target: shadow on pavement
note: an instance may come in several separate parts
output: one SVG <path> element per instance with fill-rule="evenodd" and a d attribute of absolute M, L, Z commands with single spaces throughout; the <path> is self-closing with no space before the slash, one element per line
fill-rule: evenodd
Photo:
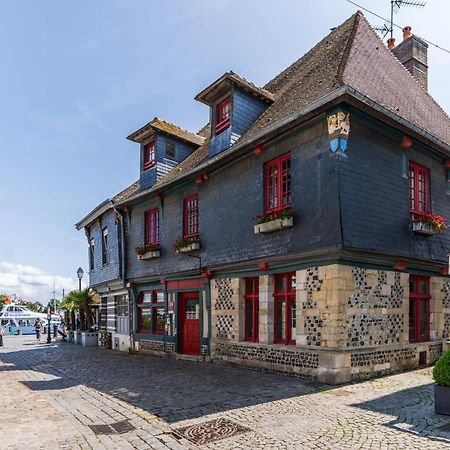
<path fill-rule="evenodd" d="M 17 341 L 12 346 L 12 338 L 0 353 L 0 362 L 9 363 L 15 366 L 6 366 L 6 370 L 31 370 L 53 375 L 56 379 L 23 382 L 32 390 L 45 390 L 62 389 L 81 384 L 91 387 L 134 405 L 160 417 L 170 423 L 200 417 L 233 409 L 309 394 L 327 386 L 301 379 L 202 362 L 181 361 L 170 358 L 136 354 L 130 355 L 100 348 L 84 348 L 76 344 L 60 342 L 56 345 L 44 345 L 26 346 L 27 341 L 21 338 L 21 342 Z"/>
<path fill-rule="evenodd" d="M 396 418 L 384 423 L 386 427 L 415 435 L 427 436 L 431 440 L 448 443 L 450 442 L 450 432 L 441 430 L 439 428 L 450 423 L 450 416 L 439 415 L 434 413 L 434 399 L 432 387 L 433 382 L 425 385 L 404 389 L 395 393 L 387 395 L 361 403 L 352 404 L 351 406 L 391 416 L 393 415 L 393 406 L 395 404 Z M 430 433 L 429 423 L 436 423 L 435 429 Z"/>

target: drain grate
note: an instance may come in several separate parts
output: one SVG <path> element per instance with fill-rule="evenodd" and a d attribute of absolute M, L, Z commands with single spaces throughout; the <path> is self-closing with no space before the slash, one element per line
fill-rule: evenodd
<path fill-rule="evenodd" d="M 201 423 L 191 425 L 173 430 L 178 434 L 195 444 L 200 445 L 226 438 L 248 431 L 250 430 L 244 427 L 224 418 L 217 419 Z"/>
<path fill-rule="evenodd" d="M 101 434 L 105 435 L 116 434 L 120 434 L 128 432 L 133 430 L 136 428 L 126 420 L 104 425 L 103 424 L 99 425 L 88 425 L 89 428 L 97 435 Z"/>

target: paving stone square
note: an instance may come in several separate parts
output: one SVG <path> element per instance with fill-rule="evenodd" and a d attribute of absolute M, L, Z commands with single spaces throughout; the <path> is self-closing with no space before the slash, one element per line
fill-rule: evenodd
<path fill-rule="evenodd" d="M 84 348 L 75 344 L 58 341 L 51 344 L 37 343 L 32 337 L 8 336 L 0 352 L 0 396 L 2 407 L 0 411 L 1 449 L 205 449 L 450 449 L 450 416 L 434 414 L 431 367 L 344 386 L 330 386 L 290 377 L 212 364 L 137 354 L 131 355 L 98 348 Z M 96 435 L 91 427 L 113 425 L 119 422 L 130 424 L 129 430 Z M 189 440 L 177 431 L 181 429 L 216 433 L 214 439 Z M 239 432 L 235 433 L 220 426 L 208 431 L 206 423 L 235 424 Z"/>

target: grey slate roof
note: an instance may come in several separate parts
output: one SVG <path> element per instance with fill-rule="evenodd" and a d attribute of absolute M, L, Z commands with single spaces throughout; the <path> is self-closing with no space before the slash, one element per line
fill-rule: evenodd
<path fill-rule="evenodd" d="M 178 126 L 157 117 L 155 117 L 152 121 L 147 124 L 128 136 L 127 139 L 131 140 L 135 142 L 141 142 L 155 130 L 161 131 L 168 134 L 183 140 L 194 144 L 199 146 L 203 143 L 204 139 L 203 137 L 196 134 L 190 132 Z"/>
<path fill-rule="evenodd" d="M 263 90 L 270 93 L 274 101 L 232 147 L 222 153 L 219 158 L 229 154 L 245 145 L 250 144 L 266 130 L 275 128 L 290 117 L 305 108 L 333 94 L 355 91 L 355 97 L 363 97 L 387 112 L 393 112 L 392 117 L 399 121 L 404 121 L 423 130 L 425 134 L 434 138 L 448 148 L 450 144 L 450 119 L 444 111 L 387 48 L 366 20 L 362 12 L 358 11 L 333 31 L 302 57 L 265 85 Z M 208 164 L 209 142 L 207 138 L 204 143 L 186 159 L 151 188 L 135 195 L 140 196 L 186 176 L 197 168 Z M 209 135 L 209 126 L 204 126 L 198 134 Z"/>

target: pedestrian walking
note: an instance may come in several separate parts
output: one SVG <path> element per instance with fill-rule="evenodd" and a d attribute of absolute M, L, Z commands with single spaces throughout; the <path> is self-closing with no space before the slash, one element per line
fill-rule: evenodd
<path fill-rule="evenodd" d="M 37 340 L 40 340 L 41 328 L 41 320 L 38 318 L 35 323 L 35 327 L 36 337 Z"/>

